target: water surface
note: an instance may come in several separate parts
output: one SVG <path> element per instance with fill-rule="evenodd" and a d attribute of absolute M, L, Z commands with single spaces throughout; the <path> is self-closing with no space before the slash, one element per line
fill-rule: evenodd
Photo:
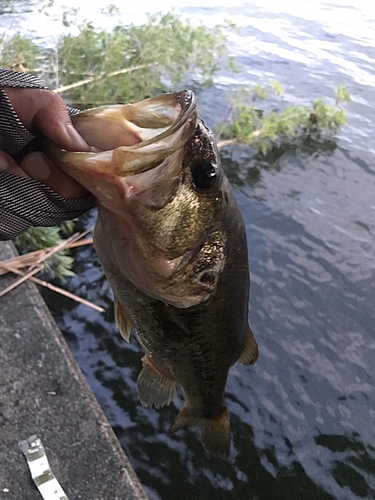
<path fill-rule="evenodd" d="M 348 500 L 375 497 L 375 338 L 374 334 L 375 262 L 375 196 L 374 137 L 375 27 L 371 18 L 372 3 L 367 0 L 331 2 L 283 2 L 261 1 L 208 2 L 180 1 L 178 9 L 185 15 L 209 25 L 229 18 L 243 27 L 240 33 L 229 35 L 231 52 L 242 69 L 238 75 L 221 72 L 213 87 L 198 97 L 199 110 L 210 126 L 225 114 L 224 94 L 240 84 L 265 82 L 277 77 L 287 90 L 284 101 L 302 104 L 320 96 L 333 96 L 332 84 L 345 84 L 354 99 L 348 108 L 348 123 L 334 142 L 330 137 L 276 150 L 263 159 L 242 146 L 222 151 L 222 160 L 234 187 L 246 223 L 252 280 L 250 320 L 260 348 L 260 357 L 255 367 L 233 366 L 228 380 L 227 399 L 232 423 L 233 445 L 229 462 L 206 458 L 193 431 L 183 430 L 170 439 L 166 434 L 182 403 L 179 395 L 170 407 L 159 410 L 143 409 L 136 397 L 136 379 L 141 367 L 141 352 L 134 339 L 129 346 L 122 340 L 113 323 L 112 295 L 94 252 L 88 248 L 77 254 L 76 277 L 69 281 L 68 289 L 107 308 L 104 316 L 51 294 L 45 296 L 76 358 L 151 499 L 321 500 L 330 499 Z M 125 17 L 137 19 L 154 8 L 146 3 L 142 12 L 131 1 L 122 10 Z M 25 26 L 25 18 L 12 16 L 12 24 Z M 84 226 L 94 223 L 94 213 L 81 220 Z M 159 9 L 172 7 L 171 1 L 158 2 Z M 48 38 L 50 28 L 45 28 L 36 34 Z M 94 2 L 93 9 L 97 13 L 105 3 Z"/>

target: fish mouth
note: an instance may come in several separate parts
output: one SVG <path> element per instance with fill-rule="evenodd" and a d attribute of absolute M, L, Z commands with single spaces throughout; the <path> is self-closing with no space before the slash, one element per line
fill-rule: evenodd
<path fill-rule="evenodd" d="M 169 156 L 182 147 L 192 136 L 196 125 L 197 115 L 194 93 L 188 89 L 175 93 L 159 95 L 134 104 L 107 106 L 90 109 L 72 117 L 73 124 L 92 148 L 92 152 L 68 152 L 59 148 L 46 138 L 41 138 L 41 148 L 53 161 L 74 178 L 77 171 L 81 174 L 99 173 L 113 175 L 122 178 L 152 170 Z M 85 184 L 82 180 L 82 174 L 77 181 Z"/>
<path fill-rule="evenodd" d="M 164 147 L 171 146 L 171 142 L 177 138 L 173 135 L 188 122 L 196 118 L 196 107 L 194 93 L 188 89 L 175 93 L 163 94 L 132 104 L 103 106 L 85 111 L 71 117 L 76 129 L 80 132 L 90 145 L 103 151 L 112 150 L 118 147 L 126 147 L 133 151 L 137 151 L 144 148 L 152 149 L 152 145 L 158 144 L 160 150 L 159 142 Z M 103 133 L 102 126 L 113 124 L 113 129 L 117 133 L 115 137 L 109 137 L 108 128 Z M 135 144 L 128 144 L 129 138 L 131 143 L 135 139 Z M 130 137 L 126 134 L 130 132 Z"/>

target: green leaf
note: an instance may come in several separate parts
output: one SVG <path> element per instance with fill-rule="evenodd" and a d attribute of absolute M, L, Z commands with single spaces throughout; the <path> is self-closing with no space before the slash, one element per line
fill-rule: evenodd
<path fill-rule="evenodd" d="M 339 85 L 335 87 L 335 95 L 336 105 L 337 105 L 341 103 L 346 103 L 351 101 L 351 97 L 348 91 L 345 86 L 341 85 Z"/>
<path fill-rule="evenodd" d="M 29 229 L 16 238 L 15 243 L 20 252 L 23 253 L 30 251 L 52 247 L 61 244 L 64 240 L 60 234 L 60 229 L 57 227 L 30 227 Z M 62 280 L 69 276 L 73 276 L 74 274 L 72 270 L 74 259 L 68 255 L 69 251 L 67 250 L 62 250 L 57 252 L 50 258 L 44 261 L 45 270 L 51 278 L 57 278 Z"/>
<path fill-rule="evenodd" d="M 270 105 L 265 101 L 263 109 L 255 108 L 253 104 L 246 103 L 255 100 L 254 95 L 258 98 L 262 97 L 264 101 L 270 100 L 267 90 L 260 85 L 250 88 L 243 88 L 233 94 L 231 100 L 230 121 L 218 129 L 218 133 L 229 143 L 237 142 L 253 147 L 263 154 L 267 153 L 272 147 L 285 141 L 289 142 L 299 137 L 313 134 L 330 133 L 337 133 L 346 121 L 345 111 L 335 106 L 330 106 L 321 98 L 306 106 L 284 105 L 272 106 L 272 111 L 269 111 Z M 282 89 L 280 83 L 271 81 L 270 85 L 277 95 L 281 95 Z M 348 100 L 342 88 L 343 99 Z"/>
<path fill-rule="evenodd" d="M 4 39 L 0 41 L 0 62 L 1 66 L 20 71 L 34 72 L 36 70 L 38 59 L 42 56 L 43 52 L 38 46 L 29 39 L 19 34 L 18 34 L 7 40 Z"/>
<path fill-rule="evenodd" d="M 270 86 L 273 92 L 279 96 L 281 96 L 284 92 L 283 88 L 280 82 L 276 80 L 274 80 L 270 82 Z"/>

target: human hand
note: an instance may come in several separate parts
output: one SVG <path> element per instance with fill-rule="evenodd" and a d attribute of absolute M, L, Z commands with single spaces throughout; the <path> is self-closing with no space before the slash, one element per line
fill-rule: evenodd
<path fill-rule="evenodd" d="M 32 88 L 19 88 L 3 87 L 23 126 L 32 133 L 41 133 L 50 139 L 58 146 L 69 151 L 90 151 L 89 147 L 73 126 L 63 99 L 57 94 L 48 90 Z M 42 152 L 35 151 L 28 154 L 23 158 L 19 165 L 5 152 L 0 149 L 0 172 L 6 172 L 25 177 L 29 177 L 39 181 L 50 187 L 59 195 L 65 198 L 77 198 L 87 195 L 86 189 L 53 164 Z"/>

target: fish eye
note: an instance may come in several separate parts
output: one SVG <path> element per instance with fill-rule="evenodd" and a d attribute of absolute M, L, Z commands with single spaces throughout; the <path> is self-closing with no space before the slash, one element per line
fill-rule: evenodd
<path fill-rule="evenodd" d="M 214 184 L 216 179 L 217 173 L 217 166 L 215 163 L 202 161 L 196 165 L 192 169 L 192 175 L 193 181 L 195 185 L 198 189 L 207 189 L 211 188 Z"/>

